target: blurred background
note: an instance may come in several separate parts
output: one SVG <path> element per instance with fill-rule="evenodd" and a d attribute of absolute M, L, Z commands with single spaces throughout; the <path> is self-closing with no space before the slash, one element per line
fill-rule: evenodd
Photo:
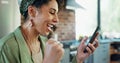
<path fill-rule="evenodd" d="M 95 29 L 98 25 L 100 27 L 99 30 L 100 33 L 99 40 L 100 45 L 95 52 L 95 53 L 85 60 L 84 63 L 120 63 L 120 25 L 120 0 L 64 0 L 63 4 L 63 8 L 61 10 L 58 15 L 59 15 L 60 23 L 58 24 L 58 28 L 55 35 L 56 39 L 60 41 L 60 42 L 64 44 L 65 54 L 62 60 L 61 59 L 61 63 L 70 63 L 74 55 L 75 56 L 76 54 L 76 49 L 78 46 L 81 40 L 84 36 L 88 36 L 90 38 L 95 30 Z M 0 38 L 12 32 L 21 24 L 20 19 L 19 5 L 21 1 L 22 0 L 0 0 Z"/>

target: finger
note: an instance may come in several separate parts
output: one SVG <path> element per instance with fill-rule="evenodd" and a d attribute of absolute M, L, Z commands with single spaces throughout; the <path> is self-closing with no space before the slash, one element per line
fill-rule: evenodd
<path fill-rule="evenodd" d="M 46 42 L 50 44 L 56 43 L 60 43 L 61 42 L 54 40 L 56 39 L 51 38 Z"/>
<path fill-rule="evenodd" d="M 97 38 L 98 40 L 99 32 L 96 32 L 96 36 L 92 42 L 92 43 L 96 43 L 94 42 Z"/>
<path fill-rule="evenodd" d="M 61 47 L 63 47 L 63 44 L 58 41 L 56 43 Z"/>
<path fill-rule="evenodd" d="M 96 49 L 94 45 L 89 43 L 88 45 L 92 52 L 92 54 L 95 50 Z"/>
<path fill-rule="evenodd" d="M 99 32 L 95 32 L 97 33 L 97 38 L 99 36 Z"/>
<path fill-rule="evenodd" d="M 82 50 L 83 51 L 86 47 L 85 42 L 87 41 L 88 37 L 86 35 L 82 40 L 79 46 L 78 45 L 78 49 Z"/>
<path fill-rule="evenodd" d="M 63 47 L 63 43 L 62 45 L 59 41 L 54 40 L 56 39 L 51 38 L 47 41 L 49 45 L 50 44 L 53 44 L 58 46 Z"/>
<path fill-rule="evenodd" d="M 58 54 L 58 55 L 63 56 L 64 54 L 64 49 L 63 48 L 59 48 L 58 52 L 57 50 Z M 62 57 L 61 58 L 62 60 Z"/>
<path fill-rule="evenodd" d="M 87 42 L 88 37 L 86 36 L 82 39 L 81 44 L 81 45 L 85 45 L 86 40 Z"/>
<path fill-rule="evenodd" d="M 96 48 L 99 46 L 98 39 L 95 39 L 95 42 L 93 44 L 95 47 Z"/>
<path fill-rule="evenodd" d="M 92 53 L 91 49 L 88 47 L 86 47 L 86 49 L 89 55 Z"/>
<path fill-rule="evenodd" d="M 57 47 L 62 48 L 63 48 L 63 44 L 58 41 L 54 41 L 54 43 Z"/>
<path fill-rule="evenodd" d="M 51 44 L 55 42 L 54 39 L 50 38 L 47 42 L 49 44 Z"/>
<path fill-rule="evenodd" d="M 83 51 L 86 47 L 85 43 L 88 38 L 89 37 L 85 36 L 80 43 L 77 49 L 78 50 L 79 50 Z"/>
<path fill-rule="evenodd" d="M 57 49 L 57 52 L 61 53 L 64 52 L 63 45 L 64 44 L 58 43 L 56 41 L 55 45 L 55 49 Z"/>

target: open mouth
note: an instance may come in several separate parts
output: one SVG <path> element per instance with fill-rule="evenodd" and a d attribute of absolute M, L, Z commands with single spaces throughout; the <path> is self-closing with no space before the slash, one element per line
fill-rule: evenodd
<path fill-rule="evenodd" d="M 48 24 L 47 27 L 48 25 L 48 29 L 50 32 L 54 32 L 56 29 L 57 28 L 56 25 L 52 24 Z"/>
<path fill-rule="evenodd" d="M 48 26 L 48 30 L 50 31 L 47 37 L 48 39 L 52 37 L 53 37 L 54 34 L 54 30 L 55 32 L 57 27 L 55 26 L 57 25 L 51 24 L 46 25 Z"/>

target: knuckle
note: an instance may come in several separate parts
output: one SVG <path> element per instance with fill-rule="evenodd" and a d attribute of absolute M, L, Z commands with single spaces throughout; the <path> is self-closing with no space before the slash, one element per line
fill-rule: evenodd
<path fill-rule="evenodd" d="M 64 49 L 61 49 L 58 51 L 60 55 L 64 54 Z"/>

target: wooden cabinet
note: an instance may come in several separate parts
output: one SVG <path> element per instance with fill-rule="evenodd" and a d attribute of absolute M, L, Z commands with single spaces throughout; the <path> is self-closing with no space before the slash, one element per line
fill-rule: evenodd
<path fill-rule="evenodd" d="M 110 44 L 110 63 L 120 63 L 120 42 L 114 42 Z"/>

